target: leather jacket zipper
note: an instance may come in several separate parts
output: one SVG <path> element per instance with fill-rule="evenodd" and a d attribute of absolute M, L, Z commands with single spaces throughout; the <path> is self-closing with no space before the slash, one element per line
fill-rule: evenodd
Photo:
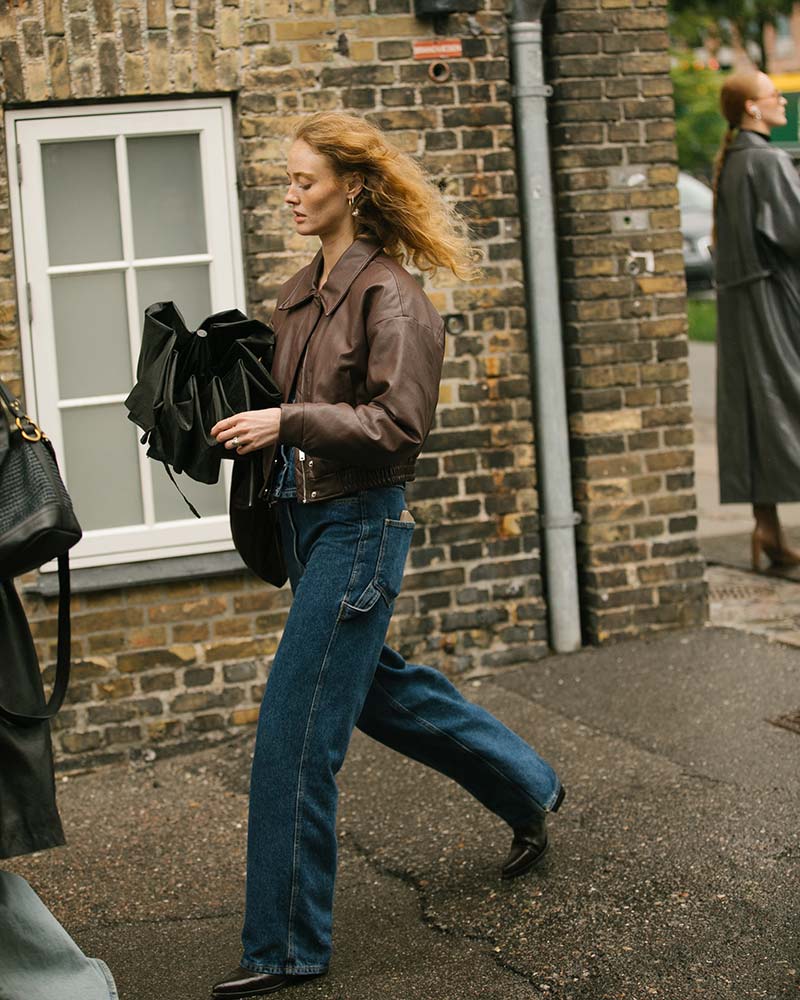
<path fill-rule="evenodd" d="M 298 448 L 298 457 L 300 462 L 302 491 L 302 502 L 307 503 L 306 478 L 306 468 L 305 464 L 306 456 L 304 451 Z M 300 398 L 305 399 L 304 389 L 305 373 L 305 359 L 300 374 Z"/>
<path fill-rule="evenodd" d="M 298 450 L 298 457 L 300 462 L 302 487 L 302 501 L 303 503 L 307 502 L 306 493 L 305 458 L 306 460 L 305 452 L 299 449 Z"/>
<path fill-rule="evenodd" d="M 301 360 L 301 366 L 299 374 L 299 394 L 296 398 L 302 401 L 305 399 L 305 377 L 306 363 L 311 339 L 322 317 L 324 311 L 322 302 L 318 293 L 316 293 L 313 298 L 319 309 L 319 315 L 318 315 L 308 339 Z M 298 448 L 298 457 L 300 462 L 302 491 L 301 501 L 304 503 L 308 502 L 307 488 L 306 483 L 306 456 L 304 451 Z"/>

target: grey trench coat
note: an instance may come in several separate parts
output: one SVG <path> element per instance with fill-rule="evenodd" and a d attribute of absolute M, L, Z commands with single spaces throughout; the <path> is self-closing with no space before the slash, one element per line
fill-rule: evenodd
<path fill-rule="evenodd" d="M 732 143 L 723 168 L 718 191 L 716 269 L 718 307 L 717 418 L 720 489 L 721 502 L 745 502 L 767 504 L 800 500 L 800 179 L 788 153 L 752 131 L 742 131 Z"/>

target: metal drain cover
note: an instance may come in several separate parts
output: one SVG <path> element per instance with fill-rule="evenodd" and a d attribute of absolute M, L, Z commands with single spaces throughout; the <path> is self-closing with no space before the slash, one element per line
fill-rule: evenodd
<path fill-rule="evenodd" d="M 791 714 L 779 716 L 773 719 L 766 720 L 774 726 L 785 729 L 800 735 L 800 709 L 796 712 Z"/>
<path fill-rule="evenodd" d="M 711 601 L 721 601 L 732 600 L 737 601 L 771 596 L 774 592 L 774 588 L 770 586 L 737 584 L 730 584 L 709 587 L 709 596 Z"/>

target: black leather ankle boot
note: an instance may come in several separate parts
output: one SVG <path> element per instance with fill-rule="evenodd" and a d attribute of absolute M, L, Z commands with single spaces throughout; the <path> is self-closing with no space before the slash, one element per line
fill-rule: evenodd
<path fill-rule="evenodd" d="M 512 844 L 509 854 L 501 870 L 502 877 L 506 880 L 521 875 L 537 865 L 543 858 L 549 846 L 546 825 L 546 814 L 543 809 L 530 823 L 514 828 Z M 563 802 L 565 793 L 563 786 L 551 811 L 556 812 Z"/>
<path fill-rule="evenodd" d="M 304 982 L 313 976 L 260 973 L 254 972 L 239 966 L 212 987 L 212 1000 L 244 1000 L 269 995 L 285 987 Z"/>

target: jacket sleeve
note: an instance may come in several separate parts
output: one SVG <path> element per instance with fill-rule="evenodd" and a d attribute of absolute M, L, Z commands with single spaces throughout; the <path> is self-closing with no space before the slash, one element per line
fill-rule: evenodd
<path fill-rule="evenodd" d="M 775 150 L 779 155 L 769 158 L 769 170 L 759 171 L 757 196 L 759 200 L 756 218 L 756 228 L 764 237 L 790 257 L 800 257 L 800 178 L 789 156 L 781 150 Z"/>
<path fill-rule="evenodd" d="M 280 442 L 297 447 L 309 454 L 358 466 L 377 467 L 405 462 L 419 451 L 432 425 L 437 401 L 443 359 L 444 327 L 436 330 L 405 314 L 367 320 L 369 355 L 365 385 L 368 401 L 362 404 L 305 402 L 282 405 Z"/>

